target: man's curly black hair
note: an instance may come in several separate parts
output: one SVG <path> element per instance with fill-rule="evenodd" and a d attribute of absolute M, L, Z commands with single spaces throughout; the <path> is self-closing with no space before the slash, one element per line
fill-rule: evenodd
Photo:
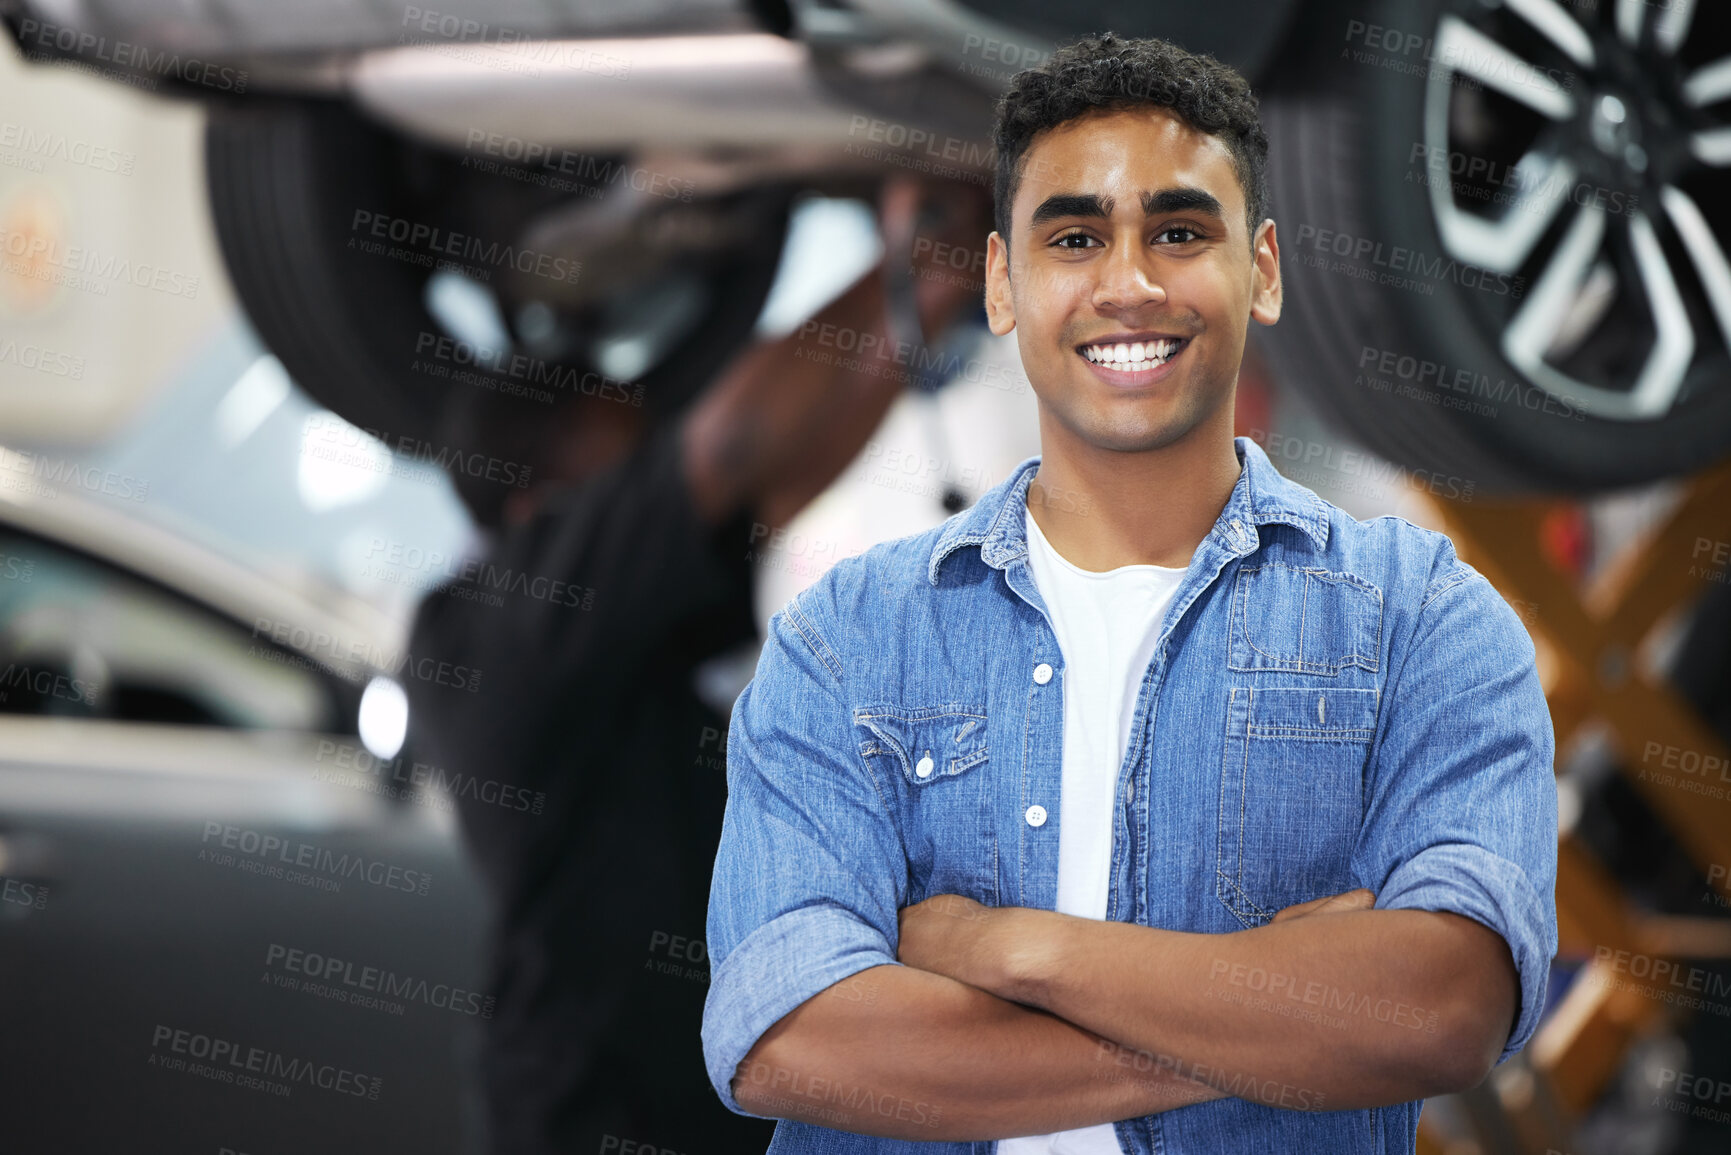
<path fill-rule="evenodd" d="M 1037 134 L 1094 111 L 1154 107 L 1167 109 L 1192 127 L 1222 140 L 1230 152 L 1245 200 L 1248 229 L 1253 244 L 1257 226 L 1268 216 L 1266 170 L 1268 140 L 1258 120 L 1258 102 L 1243 75 L 1209 56 L 1191 53 L 1159 39 L 1126 39 L 1109 32 L 1058 48 L 1040 67 L 1016 74 L 996 105 L 995 148 L 994 225 L 1008 247 L 1012 201 L 1023 174 L 1025 154 Z"/>

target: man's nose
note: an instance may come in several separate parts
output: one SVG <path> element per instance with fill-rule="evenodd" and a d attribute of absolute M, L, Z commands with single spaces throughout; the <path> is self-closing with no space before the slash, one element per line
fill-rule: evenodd
<path fill-rule="evenodd" d="M 1139 247 L 1115 245 L 1098 267 L 1099 275 L 1092 301 L 1096 308 L 1107 310 L 1130 310 L 1149 305 L 1165 304 L 1166 294 L 1151 255 Z"/>

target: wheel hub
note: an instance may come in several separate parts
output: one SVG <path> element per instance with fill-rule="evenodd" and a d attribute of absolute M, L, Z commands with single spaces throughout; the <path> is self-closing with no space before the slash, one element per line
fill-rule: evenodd
<path fill-rule="evenodd" d="M 1642 134 L 1640 124 L 1629 103 L 1615 93 L 1606 91 L 1599 94 L 1590 102 L 1589 135 L 1594 145 L 1606 156 L 1620 162 L 1633 174 L 1643 173 L 1647 167 L 1647 154 L 1640 142 Z"/>

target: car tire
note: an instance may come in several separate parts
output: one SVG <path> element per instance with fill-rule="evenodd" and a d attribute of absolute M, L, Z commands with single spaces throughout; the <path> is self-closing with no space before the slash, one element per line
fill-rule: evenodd
<path fill-rule="evenodd" d="M 562 313 L 561 285 L 547 282 L 545 302 L 561 335 L 554 349 L 532 357 L 551 372 L 553 404 L 526 399 L 503 358 L 427 369 L 429 336 L 449 336 L 426 302 L 435 262 L 412 244 L 377 240 L 371 224 L 386 218 L 528 251 L 537 224 L 562 211 L 586 211 L 630 190 L 619 180 L 591 189 L 502 161 L 470 166 L 468 157 L 406 139 L 336 101 L 259 99 L 212 106 L 206 132 L 207 183 L 215 228 L 236 293 L 261 338 L 311 398 L 393 446 L 427 447 L 428 459 L 484 452 L 539 480 L 559 468 L 564 405 L 603 379 L 607 399 L 622 400 L 661 420 L 685 406 L 749 338 L 779 265 L 793 191 L 776 185 L 656 202 L 655 212 L 710 213 L 728 239 L 688 259 L 668 262 L 697 300 L 649 368 L 625 382 L 600 375 L 594 354 L 595 318 Z M 452 470 L 458 493 L 482 524 L 499 524 L 503 487 Z M 503 284 L 514 271 L 502 265 L 490 285 L 516 354 L 524 349 Z M 620 177 L 634 170 L 610 157 L 601 170 Z"/>
<path fill-rule="evenodd" d="M 1731 18 L 1702 4 L 1686 40 L 1663 51 L 1650 5 L 1635 48 L 1620 41 L 1612 3 L 1572 16 L 1568 5 L 1532 5 L 1572 23 L 1543 35 L 1510 9 L 1462 0 L 1346 7 L 1309 23 L 1306 80 L 1271 103 L 1264 117 L 1270 137 L 1269 190 L 1282 248 L 1285 303 L 1282 321 L 1258 333 L 1275 375 L 1299 389 L 1328 420 L 1373 451 L 1411 469 L 1473 481 L 1479 491 L 1587 493 L 1639 484 L 1699 469 L 1731 453 L 1731 282 L 1717 283 L 1699 256 L 1702 223 L 1717 240 L 1718 261 L 1731 245 L 1731 171 L 1678 155 L 1679 140 L 1731 121 L 1731 101 L 1682 108 L 1682 79 L 1731 52 Z M 1604 134 L 1599 101 L 1620 93 L 1618 108 L 1639 109 L 1647 152 Z M 1498 46 L 1534 63 L 1523 84 L 1461 80 L 1463 74 L 1516 73 Z M 1665 189 L 1685 191 L 1705 219 L 1691 231 Z M 1592 53 L 1594 68 L 1571 57 L 1557 41 Z"/>

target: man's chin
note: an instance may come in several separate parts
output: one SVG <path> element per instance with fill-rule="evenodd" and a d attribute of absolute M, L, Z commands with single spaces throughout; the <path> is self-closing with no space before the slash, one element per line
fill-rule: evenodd
<path fill-rule="evenodd" d="M 1141 414 L 1134 422 L 1126 422 L 1121 415 L 1095 411 L 1082 415 L 1080 421 L 1064 422 L 1068 427 L 1078 433 L 1078 439 L 1091 448 L 1109 452 L 1130 453 L 1148 453 L 1173 447 L 1196 435 L 1203 422 L 1199 418 L 1189 414 L 1173 414 L 1166 420 L 1149 420 Z"/>

